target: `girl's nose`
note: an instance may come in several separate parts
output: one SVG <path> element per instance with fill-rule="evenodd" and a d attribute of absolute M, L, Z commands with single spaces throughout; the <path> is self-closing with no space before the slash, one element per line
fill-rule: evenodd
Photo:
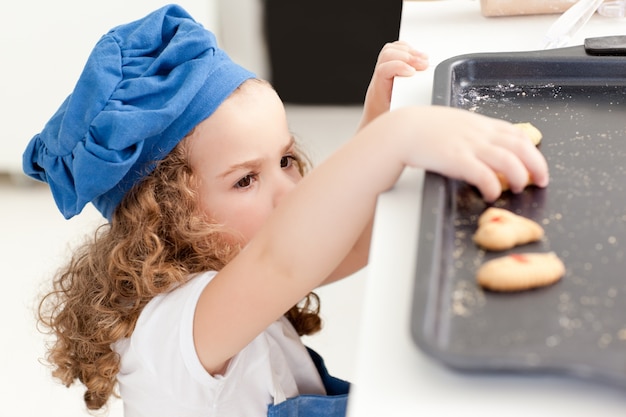
<path fill-rule="evenodd" d="M 282 199 L 286 195 L 296 187 L 297 181 L 293 178 L 282 171 L 278 177 L 275 183 L 273 203 L 275 207 Z"/>

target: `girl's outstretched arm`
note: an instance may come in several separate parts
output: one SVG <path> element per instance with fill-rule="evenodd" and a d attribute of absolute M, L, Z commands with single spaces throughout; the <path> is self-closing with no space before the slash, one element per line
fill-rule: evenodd
<path fill-rule="evenodd" d="M 425 70 L 429 65 L 427 55 L 414 49 L 407 43 L 403 41 L 396 41 L 387 44 L 382 48 L 377 60 L 371 80 L 366 93 L 362 118 L 359 125 L 359 130 L 380 115 L 389 111 L 392 93 L 394 78 L 398 76 L 403 77 L 409 77 L 415 74 L 415 72 Z"/>
<path fill-rule="evenodd" d="M 421 168 L 466 181 L 476 186 L 487 201 L 494 201 L 502 191 L 496 173 L 502 173 L 507 179 L 513 192 L 523 191 L 530 173 L 538 186 L 546 186 L 548 182 L 547 163 L 539 151 L 523 133 L 509 123 L 458 109 L 434 106 L 402 108 L 379 116 L 301 181 L 279 204 L 261 229 L 243 250 L 207 285 L 198 302 L 194 324 L 194 338 L 199 358 L 209 372 L 223 372 L 228 361 L 269 325 L 321 283 L 334 271 L 354 246 L 368 223 L 378 195 L 393 186 L 405 167 Z"/>

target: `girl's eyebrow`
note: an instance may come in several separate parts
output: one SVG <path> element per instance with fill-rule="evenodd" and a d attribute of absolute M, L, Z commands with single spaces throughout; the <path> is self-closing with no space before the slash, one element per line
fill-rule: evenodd
<path fill-rule="evenodd" d="M 217 177 L 222 179 L 239 170 L 253 171 L 257 171 L 263 162 L 262 158 L 256 158 L 232 165 L 228 169 Z M 281 154 L 287 153 L 295 144 L 295 139 L 293 135 L 291 135 L 289 141 L 286 146 L 283 147 Z"/>

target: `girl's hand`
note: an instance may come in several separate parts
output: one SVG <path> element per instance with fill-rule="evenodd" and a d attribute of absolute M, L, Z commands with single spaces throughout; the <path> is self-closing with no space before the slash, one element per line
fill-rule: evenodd
<path fill-rule="evenodd" d="M 397 117 L 398 122 L 391 121 L 388 125 L 402 126 L 402 121 L 413 119 L 411 131 L 405 130 L 401 134 L 403 145 L 399 147 L 405 165 L 422 168 L 453 178 L 465 181 L 477 187 L 486 201 L 493 201 L 500 196 L 502 189 L 496 174 L 503 174 L 508 181 L 512 192 L 520 192 L 527 186 L 529 174 L 534 184 L 540 187 L 547 186 L 549 179 L 547 162 L 541 153 L 523 131 L 508 122 L 473 113 L 465 110 L 438 106 L 430 106 L 422 108 L 404 108 L 390 113 L 388 117 Z"/>
<path fill-rule="evenodd" d="M 363 127 L 380 115 L 390 109 L 390 104 L 394 78 L 397 76 L 409 77 L 413 75 L 418 71 L 425 70 L 428 66 L 428 59 L 427 55 L 412 48 L 406 42 L 400 41 L 385 44 L 379 54 L 372 78 L 368 87 L 364 103 L 364 110 L 359 129 Z"/>

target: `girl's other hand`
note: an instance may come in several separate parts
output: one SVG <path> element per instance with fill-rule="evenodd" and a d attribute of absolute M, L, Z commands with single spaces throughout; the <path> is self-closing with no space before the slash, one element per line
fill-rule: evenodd
<path fill-rule="evenodd" d="M 389 111 L 394 80 L 395 76 L 409 77 L 420 71 L 427 69 L 429 65 L 427 55 L 412 48 L 408 43 L 401 41 L 396 41 L 387 44 L 382 48 L 379 54 L 372 78 L 369 84 L 364 104 L 364 110 L 359 129 L 364 126 L 383 113 Z"/>

